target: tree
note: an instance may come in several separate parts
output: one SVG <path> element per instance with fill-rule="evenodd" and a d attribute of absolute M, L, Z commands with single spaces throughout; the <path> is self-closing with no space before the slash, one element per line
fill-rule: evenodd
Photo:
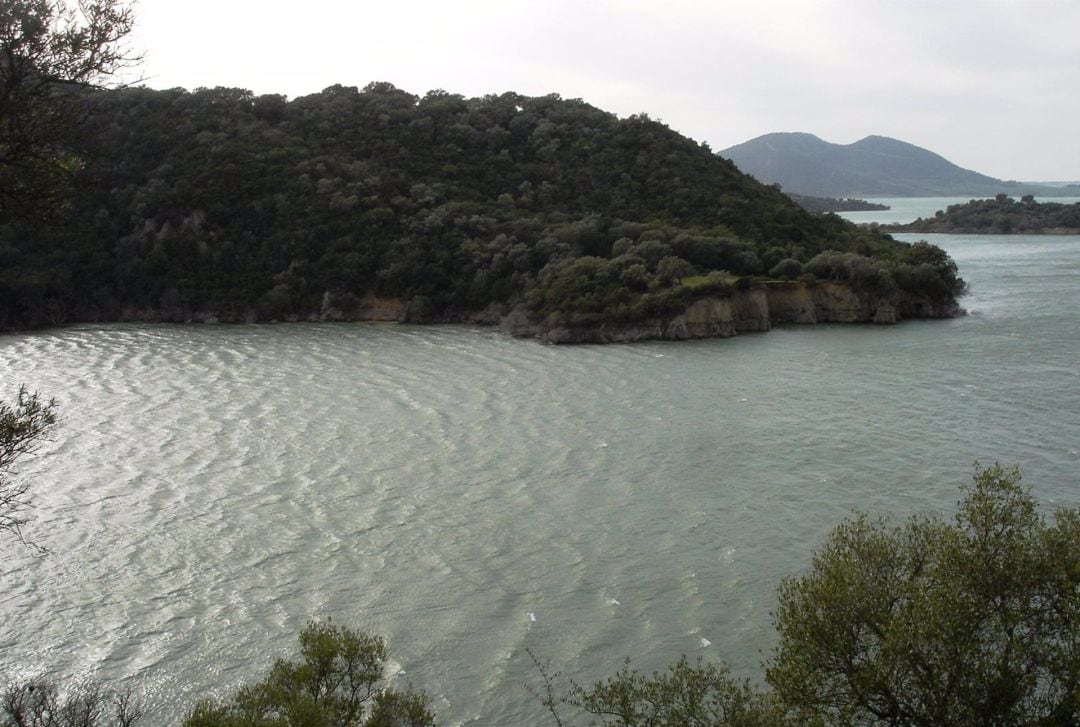
<path fill-rule="evenodd" d="M 421 692 L 390 690 L 383 679 L 383 666 L 386 656 L 385 643 L 381 638 L 349 629 L 312 621 L 299 635 L 301 661 L 277 660 L 266 678 L 256 684 L 243 687 L 227 702 L 203 700 L 185 718 L 184 727 L 350 727 L 354 725 L 369 727 L 427 727 L 434 724 L 434 715 L 426 708 L 426 696 Z"/>
<path fill-rule="evenodd" d="M 557 726 L 564 727 L 568 724 L 559 712 L 559 706 L 567 705 L 599 718 L 588 723 L 600 727 L 761 727 L 777 724 L 783 719 L 782 707 L 769 694 L 756 690 L 746 681 L 733 678 L 726 667 L 700 661 L 693 665 L 684 657 L 666 670 L 647 676 L 632 668 L 628 659 L 616 675 L 587 689 L 571 681 L 565 696 L 557 697 L 555 683 L 561 675 L 553 673 L 533 656 L 542 681 L 542 691 L 538 692 L 527 686 L 551 715 Z"/>
<path fill-rule="evenodd" d="M 24 386 L 19 389 L 14 407 L 0 400 L 0 532 L 9 534 L 24 542 L 21 527 L 29 520 L 25 512 L 29 506 L 30 482 L 13 479 L 17 473 L 13 468 L 16 460 L 35 451 L 56 421 L 56 404 L 54 400 L 43 402 L 37 393 L 30 393 Z"/>
<path fill-rule="evenodd" d="M 7 719 L 1 723 L 6 727 L 103 727 L 110 725 L 117 727 L 130 727 L 142 718 L 142 710 L 129 692 L 109 695 L 96 682 L 86 682 L 76 685 L 63 696 L 53 684 L 32 681 L 10 686 L 4 693 L 0 705 L 0 715 Z"/>
<path fill-rule="evenodd" d="M 767 670 L 767 680 L 799 721 L 841 725 L 1067 725 L 1080 723 L 1080 509 L 1059 510 L 1052 526 L 1041 517 L 1016 468 L 993 467 L 977 470 L 952 524 L 935 517 L 917 517 L 901 525 L 859 515 L 837 527 L 814 559 L 811 573 L 782 582 L 775 616 L 780 642 Z"/>
<path fill-rule="evenodd" d="M 781 260 L 770 269 L 769 275 L 774 278 L 786 278 L 792 280 L 796 279 L 802 274 L 803 266 L 799 261 L 789 257 Z"/>
<path fill-rule="evenodd" d="M 79 91 L 101 86 L 116 73 L 139 59 L 121 44 L 133 27 L 133 11 L 119 0 L 78 0 L 70 7 L 66 0 L 4 0 L 0 5 L 0 218 L 40 216 L 57 204 L 64 181 L 79 164 L 74 152 L 73 133 L 82 116 Z"/>

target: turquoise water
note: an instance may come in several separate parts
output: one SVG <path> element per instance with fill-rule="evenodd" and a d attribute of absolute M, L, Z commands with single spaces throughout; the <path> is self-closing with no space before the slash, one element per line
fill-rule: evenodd
<path fill-rule="evenodd" d="M 971 287 L 965 318 L 898 325 L 791 327 L 724 340 L 551 348 L 481 328 L 319 324 L 260 326 L 88 326 L 0 337 L 0 389 L 10 399 L 20 381 L 59 399 L 63 418 L 52 443 L 20 469 L 34 484 L 38 516 L 26 534 L 52 551 L 42 558 L 7 543 L 0 592 L 0 674 L 89 674 L 144 691 L 153 724 L 174 722 L 194 698 L 251 680 L 289 650 L 309 617 L 327 617 L 386 635 L 397 680 L 425 688 L 445 723 L 548 724 L 522 683 L 536 675 L 526 647 L 583 682 L 614 672 L 627 654 L 643 669 L 659 668 L 683 654 L 728 661 L 738 673 L 754 677 L 773 642 L 770 614 L 780 578 L 802 572 L 828 530 L 854 508 L 897 515 L 952 510 L 974 460 L 1018 462 L 1045 504 L 1080 505 L 1076 476 L 1080 446 L 1080 237 L 932 237 L 954 256 Z"/>

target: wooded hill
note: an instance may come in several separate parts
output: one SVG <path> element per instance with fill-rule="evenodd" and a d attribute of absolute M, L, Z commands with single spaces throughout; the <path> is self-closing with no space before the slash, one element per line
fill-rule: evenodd
<path fill-rule="evenodd" d="M 1054 186 L 1001 180 L 960 167 L 936 153 L 909 143 L 888 137 L 872 135 L 848 145 L 829 143 L 809 133 L 770 133 L 723 150 L 722 155 L 733 160 L 741 170 L 763 182 L 780 184 L 785 191 L 794 194 L 843 197 L 850 196 L 917 197 L 950 196 L 993 196 L 1002 192 L 1018 195 L 1030 193 L 1042 196 L 1062 196 L 1080 194 L 1077 186 Z"/>
<path fill-rule="evenodd" d="M 1049 202 L 1037 203 L 1032 196 L 1026 196 L 1017 201 L 1001 193 L 993 199 L 973 200 L 963 204 L 950 205 L 944 210 L 939 210 L 933 218 L 920 218 L 908 224 L 888 226 L 890 230 L 908 232 L 977 234 L 1080 234 L 1080 203 L 1069 204 Z"/>
<path fill-rule="evenodd" d="M 691 300 L 777 268 L 793 276 L 825 250 L 847 253 L 863 284 L 915 292 L 950 301 L 962 286 L 947 255 L 930 245 L 911 246 L 829 215 L 811 216 L 778 191 L 741 174 L 732 163 L 642 114 L 621 119 L 578 100 L 505 94 L 471 99 L 437 90 L 419 97 L 380 82 L 361 89 L 339 86 L 293 100 L 236 89 L 158 90 L 138 88 L 89 92 L 69 206 L 45 222 L 10 221 L 0 227 L 0 328 L 10 329 L 77 321 L 353 319 L 365 295 L 400 298 L 416 321 L 461 320 L 483 310 L 496 317 L 516 306 L 535 320 L 555 315 L 570 324 L 635 319 L 684 308 Z"/>

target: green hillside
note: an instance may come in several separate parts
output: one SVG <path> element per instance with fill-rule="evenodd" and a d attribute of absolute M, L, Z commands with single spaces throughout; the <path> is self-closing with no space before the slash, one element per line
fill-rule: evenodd
<path fill-rule="evenodd" d="M 485 309 L 499 316 L 516 305 L 535 319 L 557 314 L 572 323 L 635 318 L 684 308 L 689 300 L 722 289 L 734 279 L 766 275 L 781 262 L 806 264 L 825 250 L 865 256 L 886 275 L 883 283 L 951 300 L 961 287 L 948 256 L 896 242 L 884 234 L 857 228 L 833 215 L 811 216 L 774 188 L 756 182 L 705 147 L 642 115 L 622 119 L 577 100 L 507 94 L 470 99 L 436 90 L 420 98 L 382 82 L 361 89 L 338 86 L 294 100 L 237 89 L 153 90 L 142 88 L 91 92 L 86 98 L 87 116 L 76 151 L 80 162 L 69 207 L 45 225 L 12 221 L 0 227 L 0 327 L 10 329 L 77 321 L 353 319 L 364 296 L 399 298 L 413 321 L 462 320 Z"/>

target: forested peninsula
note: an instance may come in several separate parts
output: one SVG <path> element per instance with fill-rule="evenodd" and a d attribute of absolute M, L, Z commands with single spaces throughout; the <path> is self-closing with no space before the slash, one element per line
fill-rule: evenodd
<path fill-rule="evenodd" d="M 882 211 L 891 209 L 888 205 L 855 198 L 820 197 L 788 193 L 789 197 L 803 208 L 812 213 L 842 212 L 849 211 Z"/>
<path fill-rule="evenodd" d="M 993 199 L 972 200 L 963 204 L 950 205 L 944 210 L 939 210 L 933 218 L 920 218 L 908 224 L 882 227 L 891 231 L 906 232 L 970 234 L 1080 234 L 1080 203 L 1035 202 L 1033 195 L 1024 195 L 1019 202 L 1004 194 L 999 194 Z"/>
<path fill-rule="evenodd" d="M 879 321 L 955 315 L 962 284 L 952 260 L 935 245 L 899 243 L 879 230 L 862 229 L 833 215 L 811 215 L 776 189 L 740 173 L 732 163 L 642 114 L 622 119 L 575 99 L 507 93 L 471 99 L 438 90 L 419 97 L 384 82 L 362 88 L 336 86 L 294 100 L 232 88 L 153 90 L 142 87 L 84 92 L 85 115 L 68 153 L 72 170 L 66 205 L 44 218 L 17 215 L 0 223 L 0 329 L 12 330 L 77 322 L 120 321 L 216 322 L 389 320 L 498 323 L 511 333 L 567 342 L 720 336 L 788 321 Z"/>

